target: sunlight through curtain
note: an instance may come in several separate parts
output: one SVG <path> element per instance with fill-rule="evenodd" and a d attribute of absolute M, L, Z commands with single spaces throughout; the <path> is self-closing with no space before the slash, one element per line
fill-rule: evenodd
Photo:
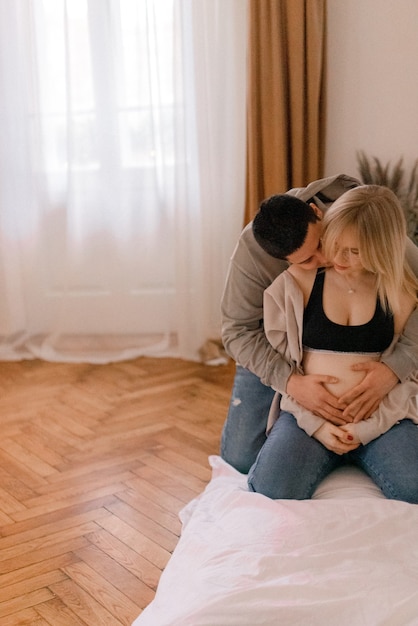
<path fill-rule="evenodd" d="M 178 356 L 196 360 L 199 347 L 210 337 L 219 335 L 219 304 L 229 257 L 241 228 L 245 197 L 245 138 L 247 3 L 243 0 L 0 0 L 0 133 L 0 285 L 3 304 L 0 308 L 0 360 L 40 357 L 48 360 L 102 362 L 144 355 Z"/>

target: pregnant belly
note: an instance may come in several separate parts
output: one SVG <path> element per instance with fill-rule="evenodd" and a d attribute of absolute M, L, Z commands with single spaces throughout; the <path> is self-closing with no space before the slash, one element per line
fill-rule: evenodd
<path fill-rule="evenodd" d="M 362 354 L 332 353 L 328 353 L 316 351 L 304 351 L 303 366 L 305 374 L 320 374 L 333 376 L 338 379 L 338 383 L 326 384 L 324 385 L 334 396 L 339 397 L 362 381 L 365 376 L 365 371 L 353 371 L 351 368 L 353 364 L 372 360 L 376 361 L 379 360 L 379 355 L 373 354 L 366 355 Z"/>

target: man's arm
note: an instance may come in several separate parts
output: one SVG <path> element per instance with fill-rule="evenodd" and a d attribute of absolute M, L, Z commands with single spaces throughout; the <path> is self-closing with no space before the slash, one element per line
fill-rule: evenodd
<path fill-rule="evenodd" d="M 386 364 L 396 375 L 400 382 L 404 382 L 418 367 L 418 308 L 416 308 L 410 316 L 400 337 L 392 353 L 381 360 Z M 406 259 L 412 270 L 418 278 L 418 247 L 408 238 L 406 248 Z"/>
<path fill-rule="evenodd" d="M 396 375 L 400 382 L 404 382 L 411 374 L 414 370 L 418 369 L 418 308 L 417 306 L 408 319 L 402 334 L 396 344 L 392 353 L 387 355 L 383 355 L 382 360 Z"/>
<path fill-rule="evenodd" d="M 271 282 L 268 276 L 264 277 L 256 272 L 250 273 L 251 267 L 243 267 L 237 259 L 233 258 L 230 265 L 221 303 L 222 325 L 222 339 L 226 352 L 240 365 L 248 369 L 259 377 L 264 384 L 278 390 L 284 390 L 291 371 L 291 366 L 269 343 L 264 332 L 263 317 L 263 295 L 265 287 Z M 287 265 L 282 262 L 282 272 Z"/>
<path fill-rule="evenodd" d="M 418 367 L 418 308 L 416 308 L 409 318 L 402 334 L 396 344 L 392 352 L 383 355 L 380 362 L 371 361 L 353 366 L 357 371 L 365 371 L 366 375 L 362 382 L 340 398 L 341 405 L 344 409 L 344 417 L 352 416 L 355 422 L 368 418 L 384 398 L 395 386 L 399 382 L 403 383 Z"/>
<path fill-rule="evenodd" d="M 350 416 L 357 422 L 363 419 L 367 419 L 378 406 L 383 399 L 395 386 L 399 382 L 403 383 L 418 367 L 418 308 L 416 308 L 409 318 L 403 332 L 396 344 L 392 352 L 383 355 L 381 362 L 370 362 L 354 365 L 353 369 L 366 372 L 365 378 L 355 387 L 349 391 L 340 398 L 341 405 L 344 409 L 344 417 L 348 418 Z"/>

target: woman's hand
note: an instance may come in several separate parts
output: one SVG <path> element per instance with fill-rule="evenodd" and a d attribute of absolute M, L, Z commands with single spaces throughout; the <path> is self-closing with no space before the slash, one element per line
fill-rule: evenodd
<path fill-rule="evenodd" d="M 326 422 L 312 435 L 316 439 L 329 450 L 339 455 L 347 453 L 355 449 L 359 446 L 360 442 L 355 442 L 351 433 L 347 432 L 343 429 L 328 422 Z"/>
<path fill-rule="evenodd" d="M 341 427 L 341 430 L 348 434 L 346 438 L 347 442 L 359 444 L 361 444 L 361 442 L 356 432 L 356 427 L 354 424 L 350 423 Z"/>

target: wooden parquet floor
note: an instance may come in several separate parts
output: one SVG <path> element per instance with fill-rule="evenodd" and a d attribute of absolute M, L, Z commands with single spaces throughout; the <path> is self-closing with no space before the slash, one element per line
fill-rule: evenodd
<path fill-rule="evenodd" d="M 233 363 L 216 367 L 172 359 L 140 359 L 107 365 L 59 364 L 40 361 L 0 362 L 0 622 L 1 626 L 22 625 L 40 626 L 105 625 L 129 625 L 153 598 L 161 573 L 177 543 L 181 528 L 177 512 L 201 491 L 210 479 L 209 454 L 218 454 L 221 430 L 228 406 L 234 372 Z"/>

